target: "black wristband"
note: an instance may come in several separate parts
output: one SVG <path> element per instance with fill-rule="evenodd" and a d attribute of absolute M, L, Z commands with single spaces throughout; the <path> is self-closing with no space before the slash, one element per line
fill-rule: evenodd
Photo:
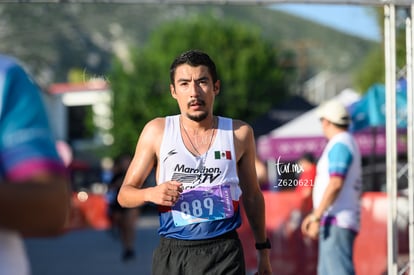
<path fill-rule="evenodd" d="M 257 243 L 256 242 L 255 247 L 257 250 L 270 249 L 271 249 L 271 244 L 269 239 L 267 237 L 266 242 L 262 243 Z"/>

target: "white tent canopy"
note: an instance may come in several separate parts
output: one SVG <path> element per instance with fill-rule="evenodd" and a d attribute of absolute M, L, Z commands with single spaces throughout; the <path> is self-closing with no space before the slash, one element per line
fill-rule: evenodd
<path fill-rule="evenodd" d="M 277 128 L 270 132 L 269 135 L 271 137 L 284 137 L 288 138 L 295 137 L 304 137 L 323 136 L 322 128 L 319 122 L 319 118 L 316 112 L 317 107 L 313 109 L 306 112 L 300 116 Z M 360 99 L 360 95 L 358 93 L 351 89 L 346 89 L 333 98 L 340 101 L 346 106 L 348 106 Z"/>

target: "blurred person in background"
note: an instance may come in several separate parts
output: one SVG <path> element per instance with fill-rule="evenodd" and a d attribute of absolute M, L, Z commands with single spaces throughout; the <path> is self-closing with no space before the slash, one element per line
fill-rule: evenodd
<path fill-rule="evenodd" d="M 295 190 L 294 188 L 295 196 L 295 206 L 290 215 L 286 229 L 286 237 L 294 241 L 295 245 L 292 245 L 291 249 L 297 259 L 301 259 L 302 264 L 297 266 L 296 269 L 297 274 L 304 274 L 308 272 L 309 263 L 314 262 L 313 255 L 315 255 L 314 246 L 315 248 L 316 241 L 304 236 L 301 230 L 301 225 L 304 219 L 312 210 L 312 190 L 314 181 L 316 174 L 316 166 L 315 159 L 312 153 L 306 152 L 298 159 L 296 163 L 300 172 L 295 182 Z"/>
<path fill-rule="evenodd" d="M 0 179 L 0 275 L 30 275 L 30 268 L 22 237 L 41 237 L 52 236 L 62 233 L 70 210 L 69 174 L 58 154 L 49 124 L 39 88 L 14 58 L 0 54 Z"/>
<path fill-rule="evenodd" d="M 321 121 L 324 134 L 328 140 L 323 152 L 317 164 L 317 171 L 313 191 L 313 212 L 304 218 L 302 225 L 303 233 L 313 239 L 318 239 L 318 275 L 352 275 L 356 273 L 353 262 L 353 252 L 354 242 L 360 227 L 360 200 L 362 188 L 361 177 L 361 155 L 357 144 L 354 138 L 349 132 L 350 117 L 344 105 L 336 100 L 331 100 L 318 107 L 317 111 Z"/>
<path fill-rule="evenodd" d="M 220 82 L 218 78 L 215 64 L 206 53 L 196 50 L 191 50 L 181 54 L 172 63 L 170 69 L 170 94 L 177 101 L 181 114 L 153 119 L 146 124 L 138 141 L 134 156 L 118 196 L 119 203 L 126 207 L 136 207 L 148 202 L 158 205 L 160 225 L 158 232 L 161 237 L 160 242 L 153 255 L 152 274 L 157 275 L 214 274 L 241 275 L 246 274 L 243 248 L 236 229 L 241 225 L 240 203 L 242 203 L 255 238 L 258 257 L 258 275 L 271 274 L 270 253 L 270 242 L 266 235 L 264 198 L 259 186 L 255 166 L 256 153 L 252 128 L 243 121 L 213 115 L 214 100 L 220 91 Z M 142 189 L 145 178 L 155 166 L 157 186 Z"/>
<path fill-rule="evenodd" d="M 114 233 L 119 235 L 122 246 L 122 253 L 121 258 L 124 262 L 135 258 L 135 243 L 136 223 L 139 213 L 139 208 L 125 208 L 120 205 L 117 199 L 118 194 L 127 170 L 132 158 L 129 154 L 125 154 L 117 157 L 114 162 L 113 171 L 113 176 L 109 184 L 108 191 L 110 195 L 108 212 Z"/>
<path fill-rule="evenodd" d="M 295 194 L 294 207 L 290 214 L 290 218 L 288 223 L 287 232 L 290 235 L 296 233 L 297 230 L 300 235 L 301 233 L 301 224 L 305 216 L 309 214 L 312 210 L 312 189 L 314 181 L 316 174 L 316 165 L 314 157 L 312 153 L 305 152 L 295 163 L 299 166 L 298 171 L 301 171 L 296 180 L 294 178 L 295 188 L 294 190 Z"/>
<path fill-rule="evenodd" d="M 296 192 L 300 198 L 300 204 L 299 208 L 302 214 L 303 215 L 307 215 L 312 209 L 312 189 L 314 181 L 316 174 L 316 164 L 314 155 L 312 153 L 306 152 L 298 159 L 297 164 L 301 167 L 302 171 L 299 176 L 297 184 L 295 188 Z"/>

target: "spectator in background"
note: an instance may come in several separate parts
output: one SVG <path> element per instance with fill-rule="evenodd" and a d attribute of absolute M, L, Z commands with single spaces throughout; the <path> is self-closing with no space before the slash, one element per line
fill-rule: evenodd
<path fill-rule="evenodd" d="M 307 152 L 302 155 L 297 161 L 297 164 L 300 168 L 301 172 L 295 182 L 295 189 L 294 189 L 296 199 L 295 200 L 294 208 L 290 214 L 287 230 L 288 235 L 292 234 L 297 233 L 301 234 L 301 224 L 305 216 L 309 214 L 312 210 L 312 189 L 316 173 L 316 165 L 314 157 L 312 154 Z"/>
<path fill-rule="evenodd" d="M 108 191 L 110 195 L 109 208 L 109 215 L 112 225 L 112 230 L 119 234 L 122 246 L 122 253 L 121 257 L 123 261 L 127 261 L 133 259 L 135 256 L 135 227 L 139 212 L 139 208 L 125 208 L 120 205 L 117 200 L 117 196 L 132 158 L 131 156 L 126 154 L 127 155 L 120 155 L 115 159 L 113 169 L 113 176 L 110 182 Z"/>
<path fill-rule="evenodd" d="M 356 236 L 360 226 L 360 198 L 362 189 L 361 180 L 361 158 L 358 146 L 352 135 L 347 131 L 350 123 L 350 117 L 345 107 L 339 101 L 333 100 L 319 106 L 317 111 L 321 121 L 324 134 L 327 138 L 328 142 L 317 164 L 317 170 L 313 192 L 313 212 L 306 216 L 302 224 L 302 230 L 304 234 L 314 239 L 319 238 L 318 271 L 318 275 L 350 275 L 355 274 L 353 259 L 353 249 Z"/>
<path fill-rule="evenodd" d="M 22 237 L 39 237 L 54 235 L 62 233 L 70 210 L 69 174 L 57 152 L 39 89 L 14 58 L 0 54 L 0 180 L 0 274 L 25 275 L 30 274 L 30 268 Z"/>
<path fill-rule="evenodd" d="M 301 230 L 301 224 L 305 216 L 307 216 L 312 210 L 312 190 L 316 172 L 316 166 L 315 159 L 312 153 L 306 152 L 297 160 L 297 164 L 300 168 L 301 172 L 298 176 L 295 189 L 295 196 L 297 196 L 296 202 L 298 203 L 292 211 L 286 229 L 287 237 L 295 241 L 295 245 L 292 245 L 291 249 L 297 259 L 301 259 L 302 264 L 297 266 L 296 273 L 299 274 L 304 274 L 308 272 L 307 268 L 311 262 L 314 263 L 314 253 L 315 241 L 308 238 L 305 238 Z"/>
<path fill-rule="evenodd" d="M 302 155 L 297 162 L 300 167 L 301 167 L 302 171 L 298 178 L 298 182 L 295 189 L 298 195 L 301 199 L 299 208 L 302 214 L 305 215 L 312 211 L 312 189 L 314 181 L 316 174 L 316 164 L 315 159 L 312 153 L 307 152 Z"/>

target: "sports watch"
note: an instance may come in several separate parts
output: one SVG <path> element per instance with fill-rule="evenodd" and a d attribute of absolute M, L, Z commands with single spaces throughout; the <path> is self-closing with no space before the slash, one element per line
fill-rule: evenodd
<path fill-rule="evenodd" d="M 255 247 L 257 250 L 270 249 L 271 249 L 271 244 L 269 239 L 267 238 L 265 242 L 261 243 L 255 243 Z"/>

